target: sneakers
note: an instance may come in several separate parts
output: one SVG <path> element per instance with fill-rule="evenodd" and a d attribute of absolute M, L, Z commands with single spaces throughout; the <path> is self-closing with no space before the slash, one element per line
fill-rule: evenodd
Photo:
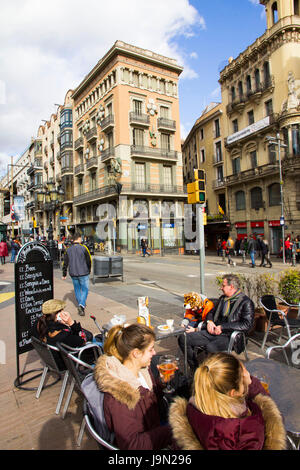
<path fill-rule="evenodd" d="M 80 316 L 84 316 L 85 315 L 85 311 L 83 306 L 79 305 L 78 309 L 78 313 Z"/>

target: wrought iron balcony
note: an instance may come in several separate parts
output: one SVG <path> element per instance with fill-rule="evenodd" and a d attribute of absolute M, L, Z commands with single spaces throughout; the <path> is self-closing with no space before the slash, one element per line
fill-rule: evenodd
<path fill-rule="evenodd" d="M 89 142 L 93 141 L 97 139 L 97 128 L 96 126 L 90 129 L 89 130 L 86 134 L 86 138 Z"/>
<path fill-rule="evenodd" d="M 73 174 L 74 169 L 73 166 L 65 166 L 61 168 L 61 174 L 62 176 L 68 174 Z"/>
<path fill-rule="evenodd" d="M 75 196 L 73 200 L 74 204 L 81 204 L 100 199 L 113 194 L 117 194 L 117 190 L 115 185 L 108 185 L 110 186 L 105 186 L 88 192 L 86 193 Z"/>
<path fill-rule="evenodd" d="M 150 157 L 148 158 L 160 159 L 177 160 L 178 158 L 178 152 L 173 150 L 162 149 L 152 148 L 153 147 L 138 146 L 132 145 L 131 148 L 131 155 L 132 157 L 137 156 Z"/>
<path fill-rule="evenodd" d="M 75 169 L 75 176 L 83 175 L 85 171 L 84 166 L 84 164 L 80 164 L 76 166 Z"/>
<path fill-rule="evenodd" d="M 186 195 L 187 193 L 186 186 L 170 185 L 158 184 L 134 183 L 129 184 L 123 184 L 122 189 L 122 193 L 128 193 L 135 192 L 140 193 L 163 194 L 167 194 Z"/>
<path fill-rule="evenodd" d="M 164 130 L 175 131 L 176 129 L 176 121 L 165 118 L 158 118 L 157 123 L 157 129 L 160 130 L 160 129 Z"/>
<path fill-rule="evenodd" d="M 114 115 L 111 114 L 109 115 L 100 121 L 100 124 L 102 131 L 108 131 L 114 127 Z"/>
<path fill-rule="evenodd" d="M 130 112 L 129 115 L 129 121 L 131 124 L 135 124 L 144 125 L 148 127 L 150 124 L 150 116 L 146 114 L 138 113 L 134 112 Z"/>
<path fill-rule="evenodd" d="M 103 162 L 109 159 L 114 157 L 115 155 L 115 151 L 114 147 L 110 147 L 101 152 L 101 162 Z"/>
<path fill-rule="evenodd" d="M 79 150 L 81 147 L 83 150 L 84 144 L 83 137 L 79 137 L 75 142 L 75 150 Z"/>
<path fill-rule="evenodd" d="M 86 163 L 87 170 L 91 170 L 99 168 L 98 167 L 98 157 L 96 156 L 89 158 Z"/>

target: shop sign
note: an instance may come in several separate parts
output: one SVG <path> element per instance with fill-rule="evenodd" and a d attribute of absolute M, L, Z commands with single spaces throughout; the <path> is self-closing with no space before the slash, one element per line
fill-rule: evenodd
<path fill-rule="evenodd" d="M 264 222 L 262 221 L 257 221 L 255 222 L 251 222 L 251 228 L 259 228 L 257 227 L 263 228 L 264 226 Z"/>
<path fill-rule="evenodd" d="M 280 225 L 280 220 L 272 220 L 270 221 L 269 222 L 269 226 L 272 227 L 279 227 Z"/>
<path fill-rule="evenodd" d="M 163 228 L 174 228 L 175 224 L 173 223 L 164 223 L 162 224 Z"/>
<path fill-rule="evenodd" d="M 235 223 L 235 228 L 247 228 L 247 223 L 245 222 L 238 222 L 240 223 Z"/>

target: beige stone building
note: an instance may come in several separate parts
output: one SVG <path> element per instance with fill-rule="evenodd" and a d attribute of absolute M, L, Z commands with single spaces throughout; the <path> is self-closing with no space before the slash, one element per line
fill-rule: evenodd
<path fill-rule="evenodd" d="M 279 252 L 281 233 L 280 221 L 281 209 L 279 167 L 279 154 L 277 145 L 270 145 L 267 137 L 279 135 L 286 147 L 282 148 L 280 152 L 283 174 L 283 191 L 285 226 L 286 232 L 294 236 L 300 234 L 300 67 L 299 63 L 300 51 L 300 27 L 299 2 L 295 0 L 259 0 L 266 8 L 267 26 L 265 33 L 261 36 L 235 59 L 230 59 L 228 65 L 220 72 L 220 81 L 222 92 L 222 101 L 225 107 L 224 128 L 226 155 L 225 177 L 223 186 L 228 195 L 227 210 L 232 226 L 231 234 L 235 237 L 242 237 L 249 233 L 264 234 L 269 240 L 272 252 Z"/>
<path fill-rule="evenodd" d="M 204 110 L 189 133 L 182 146 L 184 175 L 184 182 L 187 183 L 194 181 L 194 168 L 204 169 L 206 173 L 206 191 L 207 201 L 206 205 L 207 221 L 205 232 L 206 246 L 210 249 L 215 249 L 217 238 L 228 236 L 229 230 L 229 224 L 227 214 L 227 205 L 226 188 L 224 183 L 225 177 L 224 127 L 223 118 L 224 115 L 222 103 L 210 103 Z"/>
<path fill-rule="evenodd" d="M 107 239 L 108 243 L 112 243 L 116 233 L 116 248 L 132 251 L 140 248 L 140 237 L 146 237 L 153 250 L 168 249 L 181 250 L 183 245 L 183 205 L 186 199 L 186 195 L 183 185 L 178 93 L 178 78 L 183 69 L 174 60 L 117 40 L 114 45 L 96 65 L 73 92 L 74 110 L 73 128 L 74 138 L 74 224 L 86 236 L 92 236 L 97 240 Z"/>

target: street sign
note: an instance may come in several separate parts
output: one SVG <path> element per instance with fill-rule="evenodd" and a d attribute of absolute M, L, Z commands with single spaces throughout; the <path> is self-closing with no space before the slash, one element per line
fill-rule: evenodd
<path fill-rule="evenodd" d="M 281 216 L 280 219 L 280 223 L 281 227 L 283 225 L 285 225 L 285 221 L 283 216 Z"/>

